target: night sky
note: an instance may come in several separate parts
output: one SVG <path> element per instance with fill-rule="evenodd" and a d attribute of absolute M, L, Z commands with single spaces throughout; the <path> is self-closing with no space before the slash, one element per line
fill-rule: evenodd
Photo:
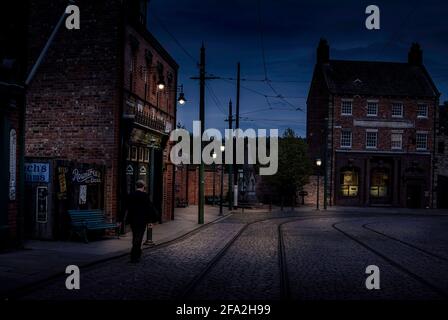
<path fill-rule="evenodd" d="M 441 102 L 448 100 L 448 2 L 444 1 L 310 1 L 278 0 L 151 0 L 149 7 L 149 28 L 180 65 L 179 83 L 184 85 L 188 103 L 178 108 L 178 121 L 191 130 L 193 120 L 198 120 L 198 102 L 199 90 L 198 81 L 189 78 L 198 75 L 197 63 L 202 40 L 205 44 L 207 56 L 207 73 L 224 79 L 208 81 L 206 95 L 206 126 L 222 130 L 227 127 L 228 100 L 232 99 L 235 109 L 236 87 L 236 63 L 241 61 L 242 75 L 241 108 L 241 128 L 277 128 L 281 131 L 288 127 L 293 128 L 297 134 L 304 137 L 306 133 L 306 100 L 315 61 L 315 50 L 321 36 L 330 42 L 330 59 L 391 61 L 406 62 L 408 51 L 412 42 L 420 42 L 424 55 L 424 63 L 442 95 Z M 365 8 L 371 4 L 378 5 L 381 11 L 381 30 L 368 31 L 365 27 Z M 270 86 L 264 81 L 266 77 L 272 81 Z"/>

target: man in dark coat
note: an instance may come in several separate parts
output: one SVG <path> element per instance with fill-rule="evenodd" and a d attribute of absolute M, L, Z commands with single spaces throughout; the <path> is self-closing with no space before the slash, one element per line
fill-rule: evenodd
<path fill-rule="evenodd" d="M 131 255 L 131 262 L 136 264 L 140 260 L 142 249 L 141 251 L 142 240 L 148 224 L 152 224 L 158 220 L 158 214 L 148 195 L 145 191 L 146 187 L 144 181 L 140 180 L 136 182 L 136 191 L 132 193 L 128 196 L 126 208 L 127 209 L 126 222 L 130 224 L 133 236 Z"/>

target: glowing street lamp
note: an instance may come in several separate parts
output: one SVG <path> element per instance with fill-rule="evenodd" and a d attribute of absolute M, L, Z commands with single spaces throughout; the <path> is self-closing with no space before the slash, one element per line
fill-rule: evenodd
<path fill-rule="evenodd" d="M 319 158 L 317 159 L 316 160 L 316 165 L 318 169 L 317 172 L 317 197 L 316 210 L 319 210 L 319 194 L 320 180 L 319 182 L 320 174 L 320 168 L 322 164 L 322 160 Z"/>

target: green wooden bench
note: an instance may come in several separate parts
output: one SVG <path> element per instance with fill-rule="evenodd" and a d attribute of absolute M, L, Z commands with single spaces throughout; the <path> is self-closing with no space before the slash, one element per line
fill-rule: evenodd
<path fill-rule="evenodd" d="M 69 240 L 75 232 L 77 234 L 88 244 L 88 240 L 87 233 L 89 231 L 98 230 L 115 229 L 119 239 L 119 227 L 117 223 L 111 223 L 107 221 L 102 210 L 69 210 L 68 213 L 70 217 L 71 223 L 71 230 Z"/>

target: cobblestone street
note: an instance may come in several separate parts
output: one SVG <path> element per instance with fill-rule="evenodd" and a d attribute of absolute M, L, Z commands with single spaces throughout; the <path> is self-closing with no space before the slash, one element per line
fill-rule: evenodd
<path fill-rule="evenodd" d="M 315 300 L 357 300 L 376 299 L 409 300 L 447 299 L 448 293 L 448 216 L 431 214 L 427 211 L 414 214 L 398 214 L 379 212 L 324 213 L 298 211 L 294 212 L 253 213 L 237 213 L 168 244 L 145 250 L 140 264 L 134 265 L 128 263 L 128 257 L 119 258 L 81 270 L 81 289 L 69 291 L 65 287 L 65 278 L 61 277 L 38 287 L 21 298 L 52 300 L 93 299 L 156 300 L 184 299 L 191 300 L 278 300 L 282 299 Z M 365 272 L 368 265 L 376 265 L 380 268 L 381 290 L 367 290 L 365 284 L 367 276 Z"/>

